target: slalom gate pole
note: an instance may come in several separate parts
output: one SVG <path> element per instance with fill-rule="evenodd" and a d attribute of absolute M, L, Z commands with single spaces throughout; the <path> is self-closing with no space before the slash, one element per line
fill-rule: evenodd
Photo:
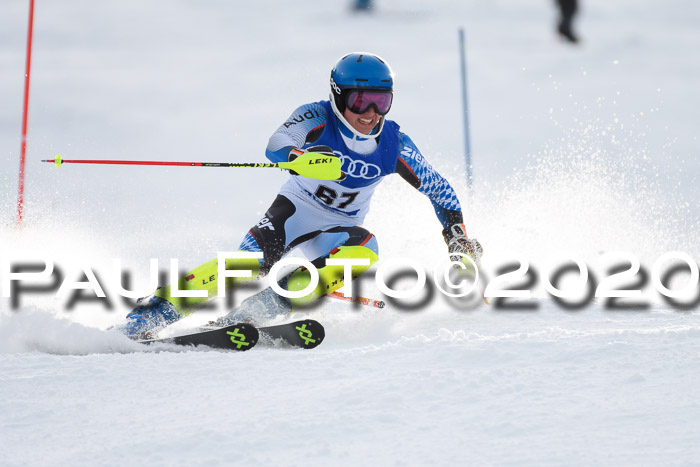
<path fill-rule="evenodd" d="M 462 95 L 462 110 L 464 118 L 464 130 L 465 152 L 465 157 L 467 177 L 467 186 L 471 189 L 473 180 L 470 141 L 470 129 L 468 109 L 467 76 L 467 67 L 466 56 L 465 35 L 464 28 L 459 28 L 458 32 L 459 38 L 460 60 Z"/>
<path fill-rule="evenodd" d="M 24 209 L 24 195 L 25 177 L 26 155 L 27 138 L 28 116 L 29 90 L 30 80 L 33 26 L 34 0 L 29 0 L 29 15 L 26 59 L 22 123 L 21 147 L 18 182 L 17 225 L 18 229 L 22 228 Z"/>

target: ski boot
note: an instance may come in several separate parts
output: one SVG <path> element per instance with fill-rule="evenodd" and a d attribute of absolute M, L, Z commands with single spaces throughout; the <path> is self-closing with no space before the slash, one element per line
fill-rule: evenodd
<path fill-rule="evenodd" d="M 146 299 L 141 299 L 138 303 L 142 301 L 145 303 L 139 305 L 126 316 L 128 322 L 119 329 L 130 338 L 136 340 L 148 339 L 153 338 L 158 331 L 180 319 L 182 316 L 175 308 L 173 304 L 163 298 L 155 296 L 152 296 Z"/>
<path fill-rule="evenodd" d="M 278 316 L 289 315 L 292 311 L 292 306 L 289 300 L 279 295 L 269 287 L 256 294 L 247 298 L 237 307 L 224 316 L 216 320 L 209 323 L 209 326 L 217 328 L 231 325 L 237 323 L 244 322 L 257 326 L 262 325 Z"/>

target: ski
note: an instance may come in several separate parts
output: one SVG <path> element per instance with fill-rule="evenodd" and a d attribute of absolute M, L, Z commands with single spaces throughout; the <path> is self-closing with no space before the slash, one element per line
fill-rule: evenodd
<path fill-rule="evenodd" d="M 284 345 L 300 348 L 309 349 L 314 348 L 321 344 L 325 336 L 325 331 L 322 325 L 318 321 L 308 319 L 272 326 L 266 326 L 257 328 L 260 333 L 260 341 L 261 345 L 275 345 L 280 342 Z"/>
<path fill-rule="evenodd" d="M 259 331 L 252 325 L 245 323 L 236 324 L 216 329 L 197 332 L 190 334 L 166 338 L 141 340 L 137 342 L 145 344 L 164 343 L 175 344 L 185 346 L 205 346 L 215 348 L 243 351 L 249 350 L 255 346 L 259 339 Z"/>
<path fill-rule="evenodd" d="M 145 344 L 166 343 L 187 346 L 205 346 L 213 348 L 241 351 L 249 350 L 257 344 L 272 346 L 280 345 L 284 346 L 309 349 L 314 348 L 321 344 L 325 336 L 325 331 L 322 325 L 314 320 L 307 319 L 288 323 L 271 326 L 256 327 L 246 323 L 239 323 L 216 329 L 210 329 L 179 336 L 165 338 L 140 340 L 136 342 Z"/>

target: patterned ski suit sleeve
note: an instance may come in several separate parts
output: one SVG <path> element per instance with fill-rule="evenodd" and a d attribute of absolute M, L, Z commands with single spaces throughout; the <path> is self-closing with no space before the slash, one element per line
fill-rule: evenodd
<path fill-rule="evenodd" d="M 301 148 L 304 144 L 313 142 L 319 138 L 326 123 L 326 113 L 322 106 L 318 103 L 313 103 L 300 106 L 291 115 L 275 132 L 270 138 L 266 150 L 266 157 L 274 163 L 287 161 L 289 152 L 293 148 Z"/>
<path fill-rule="evenodd" d="M 463 218 L 460 203 L 454 190 L 446 179 L 439 174 L 422 155 L 409 137 L 403 133 L 399 133 L 399 148 L 400 152 L 396 168 L 396 172 L 409 183 L 430 199 L 438 218 L 445 229 L 449 229 L 453 224 L 463 224 Z"/>

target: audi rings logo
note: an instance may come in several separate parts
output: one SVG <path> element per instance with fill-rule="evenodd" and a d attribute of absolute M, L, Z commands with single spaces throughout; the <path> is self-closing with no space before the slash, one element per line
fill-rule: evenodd
<path fill-rule="evenodd" d="M 330 80 L 330 84 L 333 89 L 336 93 L 340 95 L 341 94 L 341 90 L 335 82 L 333 78 L 331 76 Z"/>
<path fill-rule="evenodd" d="M 377 178 L 381 175 L 381 170 L 379 166 L 359 160 L 355 160 L 344 154 L 334 151 L 334 153 L 341 159 L 342 165 L 342 172 L 348 176 L 355 178 L 360 178 L 369 180 Z"/>

